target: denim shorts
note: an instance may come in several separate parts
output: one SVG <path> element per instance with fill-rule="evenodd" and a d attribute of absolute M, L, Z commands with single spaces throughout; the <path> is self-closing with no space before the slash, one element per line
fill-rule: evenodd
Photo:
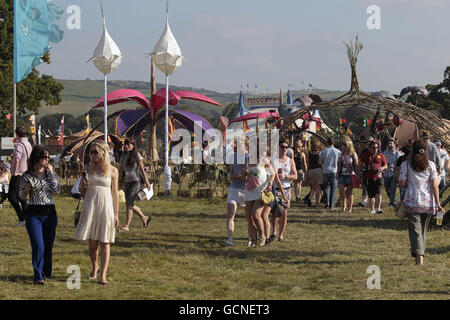
<path fill-rule="evenodd" d="M 133 206 L 134 206 L 134 202 L 137 198 L 137 196 L 140 190 L 140 183 L 137 181 L 133 182 L 127 183 L 125 185 L 125 193 L 126 205 Z"/>
<path fill-rule="evenodd" d="M 339 178 L 338 184 L 343 185 L 353 185 L 352 180 L 352 179 L 351 175 L 341 175 Z"/>

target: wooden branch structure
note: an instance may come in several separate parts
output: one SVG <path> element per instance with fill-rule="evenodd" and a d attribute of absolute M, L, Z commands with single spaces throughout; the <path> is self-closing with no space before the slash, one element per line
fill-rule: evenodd
<path fill-rule="evenodd" d="M 443 122 L 442 119 L 427 110 L 418 107 L 410 103 L 406 103 L 386 97 L 375 97 L 360 90 L 356 69 L 359 54 L 364 47 L 356 35 L 356 42 L 345 43 L 351 68 L 351 88 L 347 93 L 329 102 L 323 102 L 312 105 L 299 110 L 279 121 L 282 121 L 281 131 L 287 131 L 297 119 L 302 119 L 303 115 L 314 110 L 340 106 L 358 106 L 399 116 L 403 119 L 413 122 L 420 128 L 426 130 L 436 138 L 439 138 L 446 149 L 450 149 L 450 127 Z"/>

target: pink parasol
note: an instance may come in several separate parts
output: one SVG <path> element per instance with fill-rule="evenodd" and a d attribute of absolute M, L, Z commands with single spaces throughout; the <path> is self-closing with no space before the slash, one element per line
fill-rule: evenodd
<path fill-rule="evenodd" d="M 230 124 L 235 122 L 239 122 L 244 121 L 255 119 L 263 119 L 272 117 L 278 119 L 276 120 L 280 119 L 279 113 L 275 112 L 265 111 L 267 112 L 259 113 L 250 113 L 234 119 L 235 120 L 230 121 Z"/>
<path fill-rule="evenodd" d="M 147 100 L 145 96 L 140 92 L 136 90 L 130 89 L 121 89 L 114 91 L 107 95 L 107 99 L 108 105 L 111 105 L 127 101 L 134 101 L 138 103 L 145 108 L 149 110 L 150 109 L 150 105 Z M 96 101 L 96 105 L 92 108 L 104 107 L 104 96 Z"/>
<path fill-rule="evenodd" d="M 131 89 L 119 89 L 107 95 L 108 104 L 111 105 L 127 101 L 135 101 L 147 109 L 152 109 L 155 114 L 158 109 L 164 105 L 165 101 L 165 88 L 162 88 L 153 94 L 149 103 L 145 96 L 139 91 Z M 221 104 L 210 98 L 194 92 L 186 91 L 176 91 L 174 92 L 169 90 L 169 105 L 177 105 L 179 100 L 184 99 L 189 99 L 203 102 L 219 106 L 221 106 Z M 104 96 L 96 101 L 94 108 L 103 107 Z"/>

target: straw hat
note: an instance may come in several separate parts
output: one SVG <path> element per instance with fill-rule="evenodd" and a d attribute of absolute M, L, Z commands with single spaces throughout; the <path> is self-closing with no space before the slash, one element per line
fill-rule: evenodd
<path fill-rule="evenodd" d="M 430 133 L 424 130 L 421 135 L 420 138 L 427 139 L 428 139 L 432 136 L 429 134 Z"/>

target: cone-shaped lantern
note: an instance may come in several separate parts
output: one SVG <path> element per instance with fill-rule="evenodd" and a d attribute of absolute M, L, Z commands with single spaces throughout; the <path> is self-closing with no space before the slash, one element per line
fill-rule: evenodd
<path fill-rule="evenodd" d="M 108 111 L 107 106 L 107 75 L 113 71 L 118 67 L 121 62 L 122 55 L 117 45 L 112 39 L 109 34 L 106 28 L 105 18 L 103 10 L 103 4 L 102 0 L 100 0 L 100 4 L 102 16 L 103 24 L 103 33 L 101 38 L 97 46 L 91 59 L 98 70 L 104 74 L 104 93 L 105 97 L 104 108 L 104 134 L 105 142 L 107 142 L 108 135 L 107 126 L 107 115 Z"/>
<path fill-rule="evenodd" d="M 158 69 L 167 75 L 174 73 L 182 64 L 182 59 L 181 50 L 170 28 L 168 21 L 168 3 L 167 1 L 166 14 L 166 26 L 164 32 L 155 46 L 151 54 L 154 62 Z"/>
<path fill-rule="evenodd" d="M 168 163 L 169 154 L 168 145 L 169 147 L 168 136 L 168 122 L 169 100 L 168 94 L 169 92 L 169 75 L 175 72 L 181 66 L 183 58 L 181 54 L 181 50 L 174 36 L 171 31 L 168 21 L 168 0 L 166 1 L 166 24 L 164 32 L 155 46 L 151 55 L 156 67 L 166 75 L 166 98 L 165 121 L 165 166 L 164 170 L 165 180 L 165 189 L 168 196 L 170 196 L 171 180 L 171 170 Z"/>
<path fill-rule="evenodd" d="M 112 39 L 109 34 L 106 28 L 105 17 L 103 11 L 103 5 L 101 0 L 101 9 L 103 24 L 103 33 L 99 42 L 94 52 L 92 59 L 94 64 L 99 71 L 106 75 L 110 73 L 116 69 L 120 65 L 122 57 L 120 50 L 116 44 Z"/>

